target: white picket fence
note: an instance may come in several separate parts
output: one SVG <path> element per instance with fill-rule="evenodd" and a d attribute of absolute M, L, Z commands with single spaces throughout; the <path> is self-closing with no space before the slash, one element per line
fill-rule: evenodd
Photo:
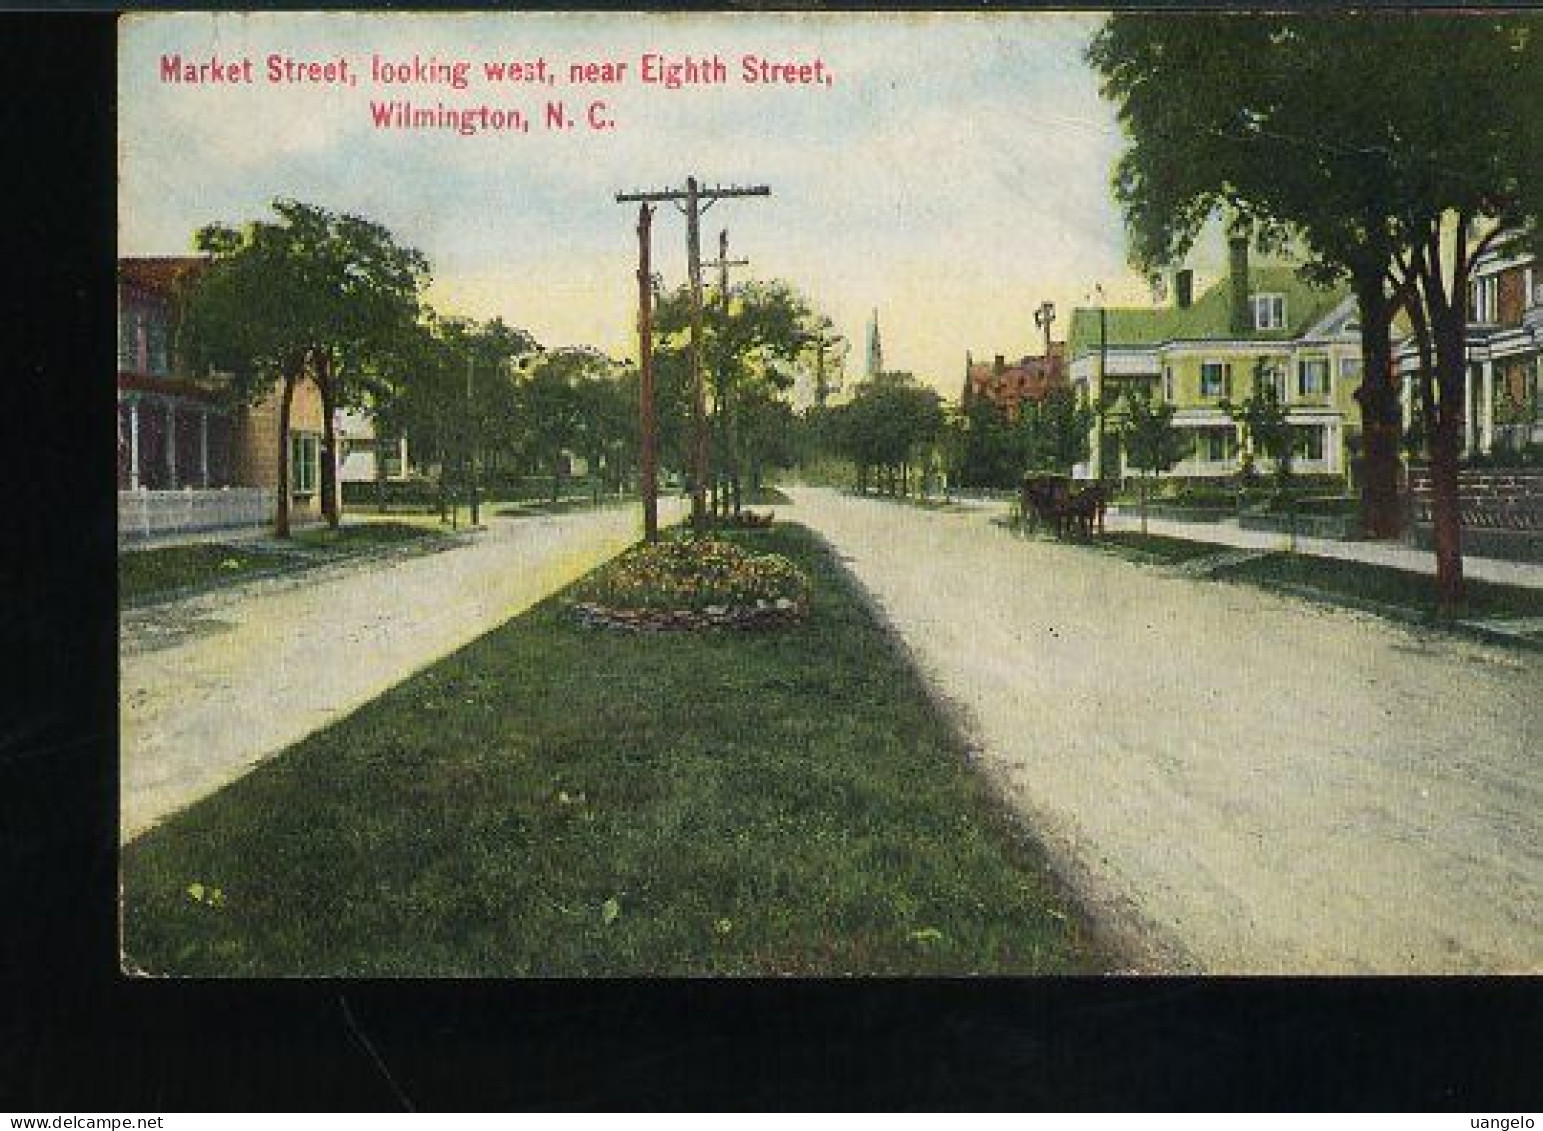
<path fill-rule="evenodd" d="M 177 534 L 263 525 L 271 520 L 274 506 L 274 491 L 263 488 L 229 487 L 225 488 L 166 490 L 120 490 L 118 494 L 118 541 L 122 543 L 148 540 Z"/>

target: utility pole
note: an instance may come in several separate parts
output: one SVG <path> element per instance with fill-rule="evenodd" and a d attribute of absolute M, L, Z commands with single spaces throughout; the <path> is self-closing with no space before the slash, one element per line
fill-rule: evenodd
<path fill-rule="evenodd" d="M 769 186 L 722 186 L 704 188 L 692 177 L 687 179 L 685 188 L 631 193 L 616 193 L 617 203 L 649 203 L 663 201 L 674 203 L 684 213 L 687 223 L 687 256 L 692 304 L 690 337 L 693 404 L 692 526 L 697 533 L 704 532 L 707 526 L 706 489 L 708 445 L 705 392 L 702 369 L 702 289 L 700 247 L 700 215 L 720 199 L 735 197 L 762 197 L 771 195 Z"/>
<path fill-rule="evenodd" d="M 645 539 L 650 543 L 658 540 L 657 444 L 656 437 L 654 379 L 651 336 L 652 330 L 653 282 L 651 267 L 651 227 L 654 208 L 642 201 L 638 212 L 639 264 L 637 274 L 639 289 L 638 325 L 640 370 L 640 490 L 642 497 Z"/>
<path fill-rule="evenodd" d="M 826 348 L 844 340 L 841 335 L 827 335 L 827 323 L 821 323 L 814 336 L 814 344 L 817 351 L 814 396 L 816 408 L 824 409 L 832 390 L 826 376 L 825 361 Z"/>
<path fill-rule="evenodd" d="M 730 360 L 725 352 L 719 359 L 718 389 L 715 401 L 725 460 L 732 480 L 734 495 L 734 512 L 738 513 L 740 506 L 737 430 L 734 426 L 732 407 L 727 404 Z M 731 266 L 749 266 L 748 259 L 730 260 L 728 253 L 728 230 L 722 229 L 719 238 L 719 259 L 701 264 L 703 268 L 716 268 L 719 273 L 719 303 L 721 326 L 726 331 L 729 315 L 729 270 Z M 722 509 L 728 510 L 726 498 Z M 721 490 L 714 493 L 721 499 Z"/>
<path fill-rule="evenodd" d="M 1097 450 L 1091 465 L 1096 469 L 1095 478 L 1102 480 L 1107 478 L 1107 470 L 1103 465 L 1105 442 L 1105 412 L 1107 406 L 1104 389 L 1107 371 L 1107 308 L 1102 284 L 1094 286 L 1098 304 L 1099 328 L 1099 351 L 1098 382 L 1095 404 L 1097 415 Z"/>

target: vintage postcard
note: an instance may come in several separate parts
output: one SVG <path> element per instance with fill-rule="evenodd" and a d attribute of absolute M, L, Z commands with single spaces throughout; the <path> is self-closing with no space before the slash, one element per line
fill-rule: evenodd
<path fill-rule="evenodd" d="M 1534 15 L 1002 14 L 142 13 L 120 23 L 117 470 L 121 606 L 121 968 L 136 977 L 1529 973 L 1543 971 L 1543 274 L 1543 22 Z"/>

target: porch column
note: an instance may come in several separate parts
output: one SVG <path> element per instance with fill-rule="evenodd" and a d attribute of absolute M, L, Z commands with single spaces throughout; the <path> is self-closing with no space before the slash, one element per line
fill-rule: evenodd
<path fill-rule="evenodd" d="M 1097 481 L 1102 478 L 1102 440 L 1103 430 L 1096 421 L 1091 428 L 1089 468 L 1091 480 Z M 1092 391 L 1088 398 L 1088 403 L 1097 404 L 1102 392 L 1102 383 L 1100 379 L 1088 381 Z"/>
<path fill-rule="evenodd" d="M 201 486 L 205 488 L 209 487 L 209 474 L 208 451 L 209 446 L 208 423 L 208 410 L 200 410 L 200 478 Z"/>
<path fill-rule="evenodd" d="M 166 457 L 168 476 L 168 489 L 175 489 L 177 482 L 176 422 L 175 403 L 171 401 L 166 401 Z"/>
<path fill-rule="evenodd" d="M 1477 444 L 1480 451 L 1487 452 L 1493 448 L 1494 361 L 1486 360 L 1481 363 L 1481 382 L 1480 419 L 1475 430 Z"/>
<path fill-rule="evenodd" d="M 137 396 L 129 397 L 130 422 L 129 437 L 130 459 L 130 467 L 129 471 L 130 489 L 138 490 L 140 486 L 140 431 L 139 400 Z"/>

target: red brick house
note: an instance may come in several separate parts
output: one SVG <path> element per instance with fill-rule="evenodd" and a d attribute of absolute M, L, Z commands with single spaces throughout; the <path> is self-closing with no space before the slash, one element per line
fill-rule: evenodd
<path fill-rule="evenodd" d="M 1468 300 L 1466 401 L 1463 416 L 1464 452 L 1470 456 L 1520 448 L 1543 442 L 1543 271 L 1530 255 L 1491 252 L 1475 264 Z M 1406 421 L 1414 418 L 1414 380 L 1421 363 L 1413 337 L 1398 345 L 1398 364 L 1403 380 L 1403 408 Z"/>
<path fill-rule="evenodd" d="M 278 485 L 278 390 L 253 407 L 233 406 L 223 397 L 218 378 L 195 377 L 180 367 L 175 348 L 178 290 L 207 262 L 201 257 L 122 257 L 118 272 L 119 323 L 117 375 L 119 532 L 121 542 L 229 527 L 258 526 L 272 521 Z M 292 410 L 290 486 L 294 520 L 302 522 L 319 516 L 319 457 L 322 414 L 319 391 L 307 380 L 296 388 Z"/>
<path fill-rule="evenodd" d="M 967 404 L 973 399 L 984 398 L 999 406 L 1010 417 L 1015 417 L 1023 401 L 1040 401 L 1051 389 L 1066 386 L 1065 343 L 1051 342 L 1048 354 L 1025 356 L 1009 365 L 1003 355 L 996 355 L 991 363 L 976 363 L 967 353 L 965 386 L 962 395 L 962 403 Z"/>

